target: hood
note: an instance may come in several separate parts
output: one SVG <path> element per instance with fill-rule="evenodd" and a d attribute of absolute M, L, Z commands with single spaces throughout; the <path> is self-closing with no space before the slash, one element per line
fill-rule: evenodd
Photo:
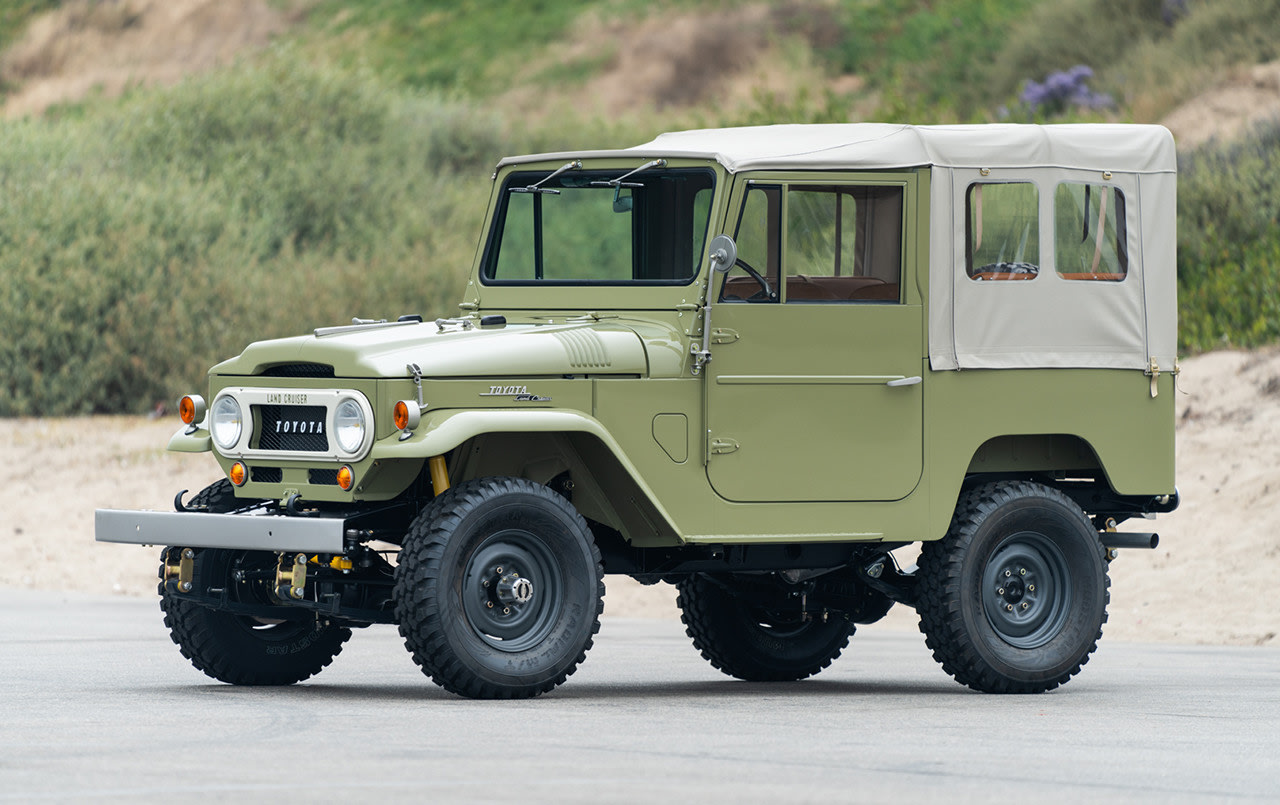
<path fill-rule="evenodd" d="M 571 374 L 648 374 L 645 345 L 634 331 L 616 324 L 509 325 L 501 327 L 441 331 L 434 322 L 332 328 L 338 332 L 251 343 L 241 355 L 213 368 L 215 374 L 253 376 L 276 366 L 292 364 L 318 364 L 332 366 L 336 377 L 404 377 L 408 363 L 418 365 L 424 377 L 548 376 Z"/>

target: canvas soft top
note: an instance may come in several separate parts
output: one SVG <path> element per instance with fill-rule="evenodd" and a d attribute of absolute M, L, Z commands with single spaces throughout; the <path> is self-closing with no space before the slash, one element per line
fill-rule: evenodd
<path fill-rule="evenodd" d="M 662 134 L 650 142 L 626 149 L 529 155 L 504 159 L 499 166 L 560 158 L 633 157 L 683 157 L 712 159 L 734 172 L 748 170 L 869 170 L 927 166 L 987 168 L 1028 166 L 1094 170 L 1123 170 L 1136 173 L 1175 172 L 1176 158 L 1172 136 L 1162 126 L 1119 124 L 1025 125 L 1014 124 L 930 126 L 872 123 L 804 125 L 795 124 L 683 131 Z"/>
<path fill-rule="evenodd" d="M 929 225 L 929 362 L 933 370 L 1031 368 L 1104 368 L 1148 371 L 1173 367 L 1176 359 L 1176 153 L 1172 135 L 1162 126 L 1122 124 L 913 126 L 896 124 L 858 123 L 814 125 L 780 125 L 664 133 L 650 142 L 629 149 L 556 153 L 506 158 L 499 166 L 587 158 L 640 159 L 664 157 L 714 160 L 731 172 L 773 170 L 841 172 L 928 168 L 931 176 Z M 1053 238 L 1046 235 L 1037 282 L 973 282 L 965 276 L 966 195 L 976 184 L 1024 182 L 1037 186 L 1041 232 L 1052 233 L 1055 188 L 1065 183 L 1100 185 L 1124 195 L 1128 274 L 1121 282 L 1080 282 L 1062 278 L 1054 269 Z"/>

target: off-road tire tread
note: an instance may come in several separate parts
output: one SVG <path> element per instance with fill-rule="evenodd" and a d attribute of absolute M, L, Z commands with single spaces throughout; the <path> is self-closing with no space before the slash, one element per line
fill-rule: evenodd
<path fill-rule="evenodd" d="M 539 685 L 520 688 L 491 684 L 479 679 L 465 667 L 447 641 L 439 608 L 439 584 L 442 559 L 448 540 L 468 513 L 496 496 L 508 494 L 531 494 L 551 500 L 578 519 L 585 533 L 591 533 L 586 522 L 564 498 L 545 486 L 521 478 L 500 476 L 474 479 L 452 487 L 432 500 L 413 522 L 405 538 L 399 557 L 393 594 L 399 631 L 415 663 L 438 685 L 448 691 L 465 697 L 481 699 L 506 699 L 531 698 L 551 690 L 564 682 L 584 660 L 599 630 L 605 589 L 601 554 L 593 539 L 589 541 L 596 582 L 596 605 L 590 634 L 578 655 L 560 675 Z"/>
<path fill-rule="evenodd" d="M 164 624 L 169 629 L 172 640 L 194 667 L 213 679 L 230 684 L 245 686 L 279 686 L 293 684 L 309 678 L 328 666 L 340 652 L 352 633 L 349 628 L 328 624 L 318 629 L 319 637 L 310 646 L 319 646 L 316 652 L 291 655 L 293 663 L 271 672 L 247 666 L 243 657 L 227 651 L 216 631 L 218 619 L 237 617 L 180 598 L 164 591 L 162 586 L 160 607 L 164 614 Z M 163 574 L 163 554 L 159 573 Z"/>
<path fill-rule="evenodd" d="M 964 626 L 959 603 L 959 590 L 962 562 L 978 528 L 998 508 L 1017 499 L 1034 496 L 1058 501 L 1079 514 L 1086 526 L 1093 527 L 1074 501 L 1057 489 L 1035 482 L 1018 480 L 993 482 L 972 488 L 961 495 L 948 531 L 943 539 L 923 544 L 916 574 L 920 628 L 935 659 L 956 681 L 980 692 L 1001 693 L 1039 693 L 1057 688 L 1078 673 L 1096 649 L 1103 632 L 1100 628 L 1077 664 L 1054 679 L 1038 682 L 1017 682 L 991 670 L 981 658 L 970 635 Z M 1107 622 L 1106 606 L 1109 602 L 1109 576 L 1105 572 L 1102 579 L 1104 600 L 1102 623 Z M 1105 551 L 1099 541 L 1096 548 L 1105 565 Z"/>
<path fill-rule="evenodd" d="M 702 657 L 722 673 L 745 681 L 760 682 L 795 681 L 810 677 L 830 666 L 848 644 L 856 628 L 852 623 L 848 623 L 848 632 L 830 653 L 816 657 L 812 663 L 798 670 L 771 668 L 767 658 L 748 651 L 744 645 L 727 634 L 717 623 L 726 615 L 714 600 L 713 583 L 695 573 L 678 582 L 677 604 L 687 634 Z"/>

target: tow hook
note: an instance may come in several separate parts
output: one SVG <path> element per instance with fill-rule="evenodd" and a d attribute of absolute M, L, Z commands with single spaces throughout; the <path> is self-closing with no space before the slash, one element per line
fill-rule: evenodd
<path fill-rule="evenodd" d="M 167 550 L 164 557 L 161 579 L 164 587 L 180 593 L 190 593 L 193 587 L 195 551 L 189 548 L 172 547 Z M 170 581 L 174 582 L 173 586 L 168 585 Z"/>
<path fill-rule="evenodd" d="M 278 598 L 299 600 L 303 598 L 305 591 L 307 567 L 307 558 L 305 554 L 299 553 L 292 556 L 285 554 L 281 554 L 278 561 L 275 578 L 275 591 Z"/>

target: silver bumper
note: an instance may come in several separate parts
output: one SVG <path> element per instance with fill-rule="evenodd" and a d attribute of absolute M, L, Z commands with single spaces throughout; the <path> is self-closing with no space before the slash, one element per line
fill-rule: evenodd
<path fill-rule="evenodd" d="M 95 513 L 95 540 L 101 542 L 165 546 L 229 548 L 248 550 L 287 551 L 340 554 L 344 551 L 344 520 L 336 518 L 308 518 L 277 515 L 215 514 L 97 509 Z"/>

